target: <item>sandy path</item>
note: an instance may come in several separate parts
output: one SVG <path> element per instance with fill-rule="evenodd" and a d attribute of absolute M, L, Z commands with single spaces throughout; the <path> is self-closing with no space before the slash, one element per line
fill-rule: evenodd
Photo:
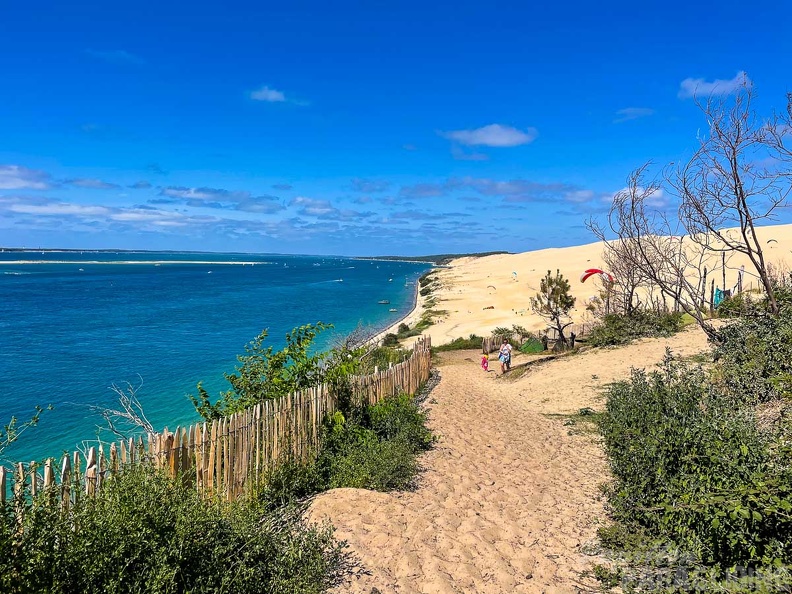
<path fill-rule="evenodd" d="M 337 536 L 346 540 L 371 574 L 357 578 L 338 591 L 370 594 L 375 587 L 382 593 L 521 592 L 574 592 L 595 590 L 595 585 L 578 576 L 596 560 L 585 555 L 580 546 L 593 539 L 605 515 L 598 487 L 607 477 L 603 453 L 591 435 L 571 435 L 561 419 L 548 417 L 543 413 L 576 411 L 583 406 L 601 407 L 596 388 L 603 383 L 626 377 L 632 364 L 651 366 L 662 358 L 666 344 L 685 355 L 701 351 L 706 344 L 700 333 L 687 332 L 668 340 L 648 340 L 626 348 L 595 351 L 534 366 L 519 378 L 501 377 L 495 372 L 483 373 L 476 352 L 447 353 L 438 363 L 442 379 L 429 398 L 431 425 L 440 438 L 438 446 L 424 456 L 425 473 L 416 492 L 387 494 L 344 488 L 319 495 L 312 507 L 313 519 L 329 518 L 338 529 Z M 528 358 L 515 357 L 515 367 Z"/>

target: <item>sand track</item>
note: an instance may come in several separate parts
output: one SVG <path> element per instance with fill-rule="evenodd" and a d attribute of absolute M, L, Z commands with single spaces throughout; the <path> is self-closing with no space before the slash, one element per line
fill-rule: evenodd
<path fill-rule="evenodd" d="M 515 379 L 481 371 L 476 353 L 459 352 L 446 355 L 437 362 L 442 379 L 429 398 L 431 428 L 441 437 L 436 448 L 423 457 L 426 470 L 416 491 L 405 493 L 380 493 L 354 489 L 339 489 L 320 495 L 312 505 L 312 519 L 329 519 L 337 528 L 337 536 L 346 540 L 370 574 L 358 577 L 338 591 L 370 594 L 375 587 L 382 593 L 523 592 L 574 592 L 594 590 L 594 584 L 578 575 L 597 560 L 582 551 L 584 544 L 595 539 L 596 529 L 606 518 L 598 486 L 608 478 L 603 453 L 592 435 L 572 435 L 561 418 L 550 418 L 544 413 L 573 412 L 584 406 L 602 407 L 597 388 L 607 382 L 626 377 L 632 365 L 652 366 L 662 358 L 666 345 L 685 356 L 703 350 L 706 344 L 700 332 L 687 332 L 667 340 L 647 340 L 625 348 L 595 351 L 544 363 Z"/>

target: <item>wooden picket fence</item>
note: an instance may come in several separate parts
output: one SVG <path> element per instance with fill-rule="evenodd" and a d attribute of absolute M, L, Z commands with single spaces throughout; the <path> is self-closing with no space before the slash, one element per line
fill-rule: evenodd
<path fill-rule="evenodd" d="M 266 401 L 222 419 L 197 423 L 189 427 L 147 435 L 89 448 L 85 454 L 78 452 L 65 455 L 57 469 L 53 457 L 42 465 L 17 463 L 12 473 L 0 465 L 0 504 L 8 498 L 8 487 L 12 484 L 14 497 L 30 495 L 46 490 L 59 496 L 62 507 L 67 508 L 83 495 L 91 496 L 99 490 L 104 482 L 131 464 L 152 464 L 167 471 L 172 477 L 180 476 L 191 481 L 200 492 L 219 495 L 232 501 L 285 458 L 308 461 L 315 452 L 319 442 L 321 425 L 326 415 L 336 410 L 337 402 L 326 385 L 320 385 L 279 399 Z M 353 395 L 359 401 L 373 404 L 388 396 L 403 392 L 414 395 L 429 377 L 431 365 L 430 337 L 421 337 L 414 345 L 412 354 L 405 361 L 370 375 L 352 377 Z"/>

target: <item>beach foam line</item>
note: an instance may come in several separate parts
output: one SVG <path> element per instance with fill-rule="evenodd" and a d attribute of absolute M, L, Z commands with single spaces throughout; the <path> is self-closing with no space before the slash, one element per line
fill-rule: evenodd
<path fill-rule="evenodd" d="M 201 265 L 250 265 L 273 264 L 272 262 L 258 261 L 223 261 L 175 260 L 121 261 L 69 261 L 47 260 L 17 260 L 13 261 L 0 261 L 1 265 L 44 265 L 48 264 L 69 265 L 168 265 L 180 264 Z"/>

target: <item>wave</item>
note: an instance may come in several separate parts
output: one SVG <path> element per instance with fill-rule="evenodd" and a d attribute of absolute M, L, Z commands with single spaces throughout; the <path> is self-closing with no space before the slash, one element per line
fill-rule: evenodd
<path fill-rule="evenodd" d="M 3 274 L 8 275 L 29 275 L 33 273 L 28 272 L 8 271 L 3 271 Z"/>

